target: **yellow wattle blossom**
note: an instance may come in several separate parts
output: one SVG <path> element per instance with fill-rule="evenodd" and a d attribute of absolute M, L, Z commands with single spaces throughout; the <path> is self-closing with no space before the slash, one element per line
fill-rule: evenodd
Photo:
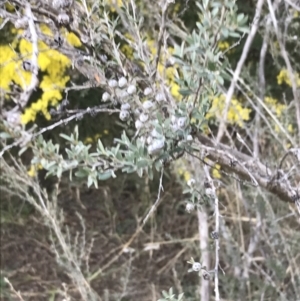
<path fill-rule="evenodd" d="M 221 178 L 221 174 L 219 170 L 220 170 L 221 166 L 219 164 L 215 164 L 214 168 L 212 170 L 212 177 L 216 179 L 220 179 Z"/>
<path fill-rule="evenodd" d="M 91 137 L 87 137 L 86 139 L 85 137 L 84 144 L 88 145 L 86 144 L 92 144 L 93 142 L 93 138 Z"/>
<path fill-rule="evenodd" d="M 71 65 L 70 59 L 58 51 L 50 48 L 43 41 L 38 41 L 38 47 L 39 51 L 38 56 L 38 64 L 39 70 L 43 72 L 43 76 L 40 82 L 39 88 L 44 92 L 39 99 L 26 108 L 21 117 L 22 123 L 34 122 L 38 113 L 42 113 L 46 119 L 50 119 L 51 117 L 48 111 L 49 105 L 56 106 L 63 97 L 61 92 L 69 80 L 69 76 L 65 76 L 65 72 Z M 31 60 L 33 45 L 25 39 L 18 40 L 17 38 L 9 45 L 0 46 L 0 88 L 6 91 L 10 91 L 10 84 L 13 82 L 24 89 L 30 84 L 32 76 L 31 72 L 23 71 L 22 60 Z M 47 26 L 41 24 L 40 28 L 43 33 L 53 37 L 51 29 Z M 70 34 L 69 38 L 76 47 L 79 43 L 75 35 Z M 18 49 L 19 53 L 18 53 L 14 48 Z"/>
<path fill-rule="evenodd" d="M 279 117 L 281 116 L 283 111 L 286 110 L 286 105 L 278 103 L 278 100 L 271 97 L 265 97 L 264 101 L 273 112 Z"/>
<path fill-rule="evenodd" d="M 115 12 L 116 11 L 115 7 L 119 7 L 123 6 L 123 1 L 121 0 L 108 0 L 108 2 L 107 0 L 108 4 L 110 7 L 111 12 Z"/>
<path fill-rule="evenodd" d="M 292 83 L 290 78 L 289 75 L 288 71 L 286 69 L 282 69 L 278 75 L 277 77 L 277 81 L 279 85 L 283 85 L 281 84 L 285 83 L 289 86 L 292 87 Z M 295 79 L 297 87 L 300 87 L 300 77 L 298 73 L 295 73 Z"/>
<path fill-rule="evenodd" d="M 230 44 L 226 41 L 219 41 L 218 44 L 218 48 L 222 51 L 227 50 L 230 46 Z"/>
<path fill-rule="evenodd" d="M 231 124 L 236 124 L 240 126 L 241 127 L 243 127 L 245 121 L 249 120 L 250 118 L 251 109 L 243 107 L 242 105 L 237 99 L 233 98 L 231 101 L 227 114 L 227 122 Z M 212 105 L 209 111 L 206 115 L 206 119 L 219 118 L 223 117 L 222 116 L 225 104 L 225 100 L 226 98 L 224 94 L 222 94 L 222 95 L 213 99 L 212 104 Z"/>
<path fill-rule="evenodd" d="M 290 124 L 287 118 L 286 120 L 287 106 L 284 104 L 279 103 L 277 99 L 270 97 L 266 97 L 265 96 L 264 101 L 268 107 L 276 116 L 289 133 L 293 134 L 294 133 L 294 129 L 292 124 Z M 274 124 L 274 126 L 275 132 L 280 133 L 281 131 L 280 126 L 279 128 L 278 124 Z"/>
<path fill-rule="evenodd" d="M 291 124 L 289 124 L 287 128 L 287 129 L 289 133 L 293 133 L 294 131 L 293 125 Z"/>
<path fill-rule="evenodd" d="M 179 168 L 177 172 L 178 172 L 179 176 L 180 176 L 185 180 L 183 181 L 187 182 L 191 179 L 191 175 L 189 171 L 185 170 L 184 170 L 181 168 Z"/>
<path fill-rule="evenodd" d="M 69 31 L 66 35 L 66 39 L 70 45 L 75 46 L 73 47 L 78 47 L 82 46 L 82 44 L 80 40 L 75 34 L 71 32 L 70 34 Z"/>
<path fill-rule="evenodd" d="M 37 172 L 37 170 L 41 170 L 43 168 L 41 164 L 36 165 L 38 166 L 34 165 L 31 165 L 30 169 L 27 171 L 27 174 L 31 177 L 35 177 Z"/>

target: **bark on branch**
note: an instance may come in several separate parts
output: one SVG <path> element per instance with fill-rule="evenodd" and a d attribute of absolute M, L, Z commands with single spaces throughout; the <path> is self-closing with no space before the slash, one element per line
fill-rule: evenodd
<path fill-rule="evenodd" d="M 242 181 L 250 181 L 253 186 L 258 186 L 263 188 L 275 195 L 282 201 L 294 203 L 300 198 L 299 194 L 296 188 L 291 186 L 289 181 L 279 169 L 273 170 L 269 168 L 258 160 L 239 151 L 231 148 L 221 143 L 217 144 L 210 138 L 200 133 L 197 133 L 197 137 L 200 144 L 198 144 L 199 148 L 204 152 L 204 157 L 209 159 L 219 164 L 226 172 L 237 175 Z"/>

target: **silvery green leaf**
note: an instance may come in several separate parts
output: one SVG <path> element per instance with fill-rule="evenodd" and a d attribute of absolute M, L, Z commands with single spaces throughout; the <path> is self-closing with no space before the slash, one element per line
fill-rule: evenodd
<path fill-rule="evenodd" d="M 182 88 L 184 89 L 179 89 L 179 93 L 183 96 L 188 96 L 194 93 L 193 92 L 193 91 L 189 89 L 186 89 Z"/>
<path fill-rule="evenodd" d="M 141 159 L 137 161 L 137 168 L 144 168 L 149 165 L 149 161 L 145 159 Z"/>
<path fill-rule="evenodd" d="M 127 166 L 123 168 L 122 167 L 122 172 L 132 173 L 136 171 L 136 167 L 134 166 Z"/>
<path fill-rule="evenodd" d="M 69 136 L 65 134 L 61 133 L 60 132 L 60 137 L 61 137 L 66 140 L 72 142 L 74 141 L 72 140 L 74 140 L 72 136 Z"/>
<path fill-rule="evenodd" d="M 83 178 L 87 177 L 89 173 L 88 171 L 84 169 L 81 169 L 75 172 L 75 176 L 79 178 Z"/>
<path fill-rule="evenodd" d="M 112 171 L 110 170 L 102 172 L 98 172 L 98 179 L 102 181 L 106 180 L 112 177 Z"/>
<path fill-rule="evenodd" d="M 143 168 L 138 168 L 137 170 L 137 174 L 140 176 L 138 177 L 142 177 L 143 175 Z"/>
<path fill-rule="evenodd" d="M 57 178 L 61 178 L 62 172 L 63 172 L 62 168 L 63 167 L 59 165 L 57 169 L 57 170 L 56 174 Z"/>

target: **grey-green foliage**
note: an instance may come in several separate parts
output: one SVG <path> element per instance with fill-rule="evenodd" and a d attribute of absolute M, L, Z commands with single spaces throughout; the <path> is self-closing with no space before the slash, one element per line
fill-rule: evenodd
<path fill-rule="evenodd" d="M 184 293 L 182 293 L 177 296 L 173 293 L 173 288 L 170 288 L 169 291 L 164 291 L 162 292 L 163 298 L 162 298 L 157 301 L 168 301 L 166 300 L 175 301 L 182 301 L 183 299 Z"/>
<path fill-rule="evenodd" d="M 70 145 L 64 150 L 66 155 L 62 156 L 58 145 L 53 145 L 51 141 L 46 142 L 40 137 L 34 145 L 34 155 L 33 164 L 40 164 L 48 171 L 48 175 L 55 175 L 60 178 L 62 173 L 68 171 L 72 180 L 73 173 L 78 178 L 87 179 L 87 186 L 95 185 L 97 187 L 98 180 L 104 180 L 115 176 L 116 171 L 120 170 L 126 173 L 137 172 L 140 176 L 147 174 L 152 180 L 153 176 L 153 168 L 160 170 L 162 165 L 181 156 L 186 152 L 198 151 L 193 148 L 193 132 L 202 129 L 205 119 L 205 115 L 209 109 L 212 97 L 218 94 L 226 76 L 226 60 L 217 46 L 218 42 L 228 37 L 238 37 L 247 30 L 245 26 L 247 17 L 242 14 L 237 14 L 237 7 L 234 0 L 214 1 L 205 0 L 197 3 L 199 18 L 194 31 L 183 38 L 182 44 L 175 46 L 174 58 L 181 72 L 177 79 L 182 97 L 181 101 L 170 100 L 171 96 L 167 91 L 167 86 L 162 87 L 158 80 L 142 91 L 137 87 L 139 94 L 131 95 L 124 89 L 136 86 L 134 78 L 130 78 L 117 87 L 110 87 L 109 97 L 104 98 L 114 106 L 121 107 L 120 119 L 131 128 L 135 127 L 136 133 L 132 136 L 128 136 L 124 130 L 121 138 L 115 138 L 115 147 L 105 147 L 99 139 L 96 151 L 90 152 L 91 147 L 78 140 L 78 127 L 72 135 L 60 134 Z M 151 66 L 144 53 L 140 56 L 138 47 L 135 51 L 140 60 L 144 58 L 146 66 Z M 116 24 L 110 26 L 107 22 L 112 39 Z M 133 94 L 138 91 L 130 89 Z"/>
<path fill-rule="evenodd" d="M 248 17 L 243 14 L 237 14 L 237 8 L 234 1 L 206 1 L 196 3 L 199 8 L 199 17 L 200 21 L 196 23 L 197 28 L 190 34 L 187 34 L 181 45 L 175 46 L 174 56 L 179 67 L 182 72 L 182 77 L 177 81 L 182 88 L 180 92 L 185 96 L 189 96 L 193 95 L 195 97 L 194 106 L 201 109 L 210 97 L 219 93 L 219 86 L 224 84 L 224 79 L 228 78 L 226 71 L 227 61 L 222 52 L 217 47 L 218 42 L 231 37 L 240 38 L 241 33 L 247 32 L 248 28 L 245 25 Z"/>

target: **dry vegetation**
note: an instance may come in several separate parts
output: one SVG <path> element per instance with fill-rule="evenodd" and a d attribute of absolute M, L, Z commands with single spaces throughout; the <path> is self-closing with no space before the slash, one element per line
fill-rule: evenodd
<path fill-rule="evenodd" d="M 224 0 L 148 2 L 131 0 L 127 1 L 35 1 L 11 0 L 0 3 L 0 25 L 1 177 L 1 269 L 0 288 L 2 300 L 98 301 L 161 300 L 219 300 L 265 300 L 300 301 L 300 81 L 299 48 L 300 6 L 292 0 L 247 2 Z"/>

